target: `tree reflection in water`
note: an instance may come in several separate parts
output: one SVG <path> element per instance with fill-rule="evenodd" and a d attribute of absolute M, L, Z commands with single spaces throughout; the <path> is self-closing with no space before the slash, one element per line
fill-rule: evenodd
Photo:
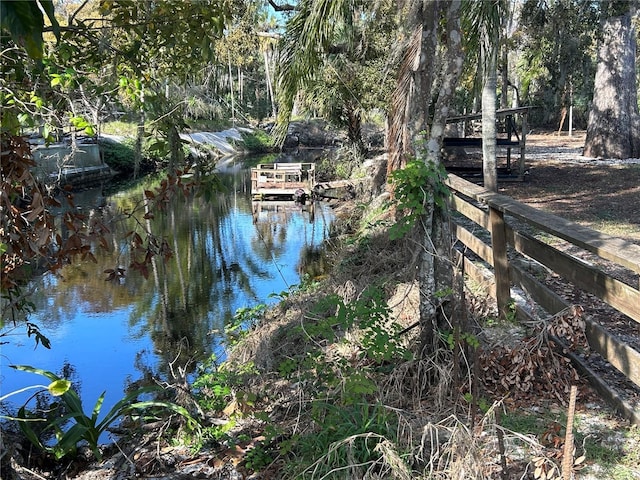
<path fill-rule="evenodd" d="M 112 252 L 96 249 L 96 263 L 89 262 L 66 267 L 59 278 L 46 275 L 34 281 L 36 312 L 31 318 L 53 342 L 51 351 L 39 347 L 34 351 L 32 341 L 24 336 L 14 336 L 10 344 L 3 346 L 3 364 L 26 364 L 57 372 L 65 362 L 74 366 L 83 385 L 83 394 L 91 404 L 106 388 L 105 409 L 121 398 L 123 388 L 144 378 L 168 379 L 171 371 L 190 374 L 198 361 L 214 352 L 220 357 L 224 357 L 222 332 L 238 308 L 269 302 L 269 294 L 282 292 L 301 281 L 300 268 L 307 264 L 302 253 L 316 248 L 327 237 L 332 214 L 327 205 L 317 204 L 314 216 L 309 208 L 290 205 L 285 211 L 267 213 L 269 205 L 256 218 L 250 197 L 248 169 L 239 168 L 219 175 L 226 191 L 206 187 L 187 198 L 175 199 L 167 204 L 166 212 L 150 220 L 124 215 L 143 203 L 146 185 L 119 192 L 106 198 L 105 207 L 93 211 L 110 224 Z M 131 261 L 127 233 L 136 232 L 144 237 L 145 230 L 166 241 L 173 253 L 166 261 L 159 256 L 151 263 L 148 279 L 128 268 Z M 30 384 L 34 379 L 3 368 L 2 375 L 3 390 L 10 391 Z M 106 282 L 104 271 L 115 267 L 127 268 L 126 276 L 119 281 Z"/>

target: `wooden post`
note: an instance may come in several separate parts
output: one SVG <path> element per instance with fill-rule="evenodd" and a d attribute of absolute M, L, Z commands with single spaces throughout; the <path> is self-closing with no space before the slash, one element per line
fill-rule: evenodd
<path fill-rule="evenodd" d="M 506 227 L 503 213 L 490 205 L 489 210 L 489 218 L 493 257 L 493 261 L 496 289 L 496 299 L 500 318 L 506 318 L 509 311 L 509 304 L 511 300 L 509 269 L 507 255 L 507 250 Z"/>
<path fill-rule="evenodd" d="M 522 114 L 522 125 L 520 150 L 519 169 L 519 175 L 522 180 L 524 179 L 525 167 L 526 138 L 528 126 L 528 112 L 526 109 Z"/>

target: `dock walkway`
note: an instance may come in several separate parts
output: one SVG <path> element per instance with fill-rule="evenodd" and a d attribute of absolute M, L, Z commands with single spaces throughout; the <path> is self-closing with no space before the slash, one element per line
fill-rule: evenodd
<path fill-rule="evenodd" d="M 303 193 L 307 198 L 311 196 L 315 182 L 315 163 L 274 163 L 272 164 L 261 164 L 256 167 L 251 169 L 251 195 L 254 200 L 276 200 L 286 198 L 297 200 Z"/>

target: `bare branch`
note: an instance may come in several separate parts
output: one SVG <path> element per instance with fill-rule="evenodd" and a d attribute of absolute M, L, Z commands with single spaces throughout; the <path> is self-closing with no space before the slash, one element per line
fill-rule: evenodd
<path fill-rule="evenodd" d="M 278 4 L 273 0 L 268 0 L 268 2 L 274 10 L 278 12 L 287 11 L 293 11 L 297 10 L 297 6 L 292 4 L 281 4 L 283 5 Z"/>

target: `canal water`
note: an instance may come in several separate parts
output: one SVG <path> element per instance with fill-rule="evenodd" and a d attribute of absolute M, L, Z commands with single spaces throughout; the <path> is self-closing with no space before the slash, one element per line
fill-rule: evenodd
<path fill-rule="evenodd" d="M 109 237 L 110 252 L 96 247 L 96 260 L 65 267 L 59 276 L 48 274 L 34 280 L 31 286 L 36 311 L 29 318 L 52 343 L 49 350 L 26 336 L 23 323 L 14 330 L 5 324 L 0 355 L 1 395 L 44 381 L 38 375 L 13 370 L 9 365 L 28 365 L 71 377 L 79 389 L 86 411 L 90 412 L 100 393 L 106 391 L 103 413 L 121 399 L 126 388 L 150 377 L 166 379 L 172 369 L 177 371 L 187 365 L 187 372 L 193 372 L 195 364 L 213 354 L 224 359 L 224 328 L 239 308 L 278 302 L 278 295 L 303 282 L 306 258 L 316 258 L 333 218 L 331 209 L 324 203 L 302 206 L 289 202 L 252 202 L 250 195 L 250 171 L 244 165 L 231 162 L 217 174 L 223 191 L 211 184 L 189 197 L 170 202 L 164 212 L 155 211 L 153 219 L 144 219 L 144 190 L 153 190 L 158 181 L 105 195 L 103 191 L 93 190 L 76 195 L 75 207 L 106 222 L 112 233 Z M 146 231 L 165 241 L 173 254 L 164 261 L 159 256 L 148 266 L 147 277 L 129 268 L 131 258 L 128 244 L 136 233 L 145 238 Z M 126 269 L 126 276 L 110 282 L 105 272 L 119 267 Z"/>

